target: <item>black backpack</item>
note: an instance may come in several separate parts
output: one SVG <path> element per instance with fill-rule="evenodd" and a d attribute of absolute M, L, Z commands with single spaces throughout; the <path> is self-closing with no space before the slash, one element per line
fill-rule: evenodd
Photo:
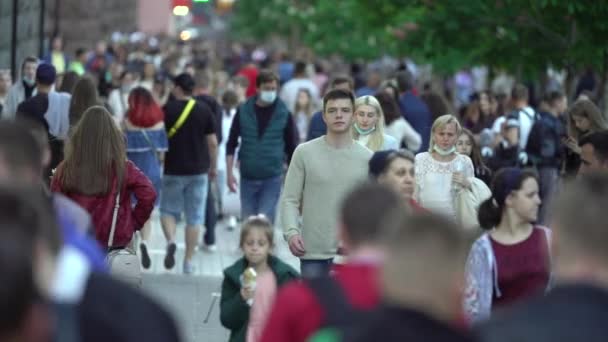
<path fill-rule="evenodd" d="M 310 342 L 349 341 L 353 337 L 357 336 L 358 329 L 362 328 L 376 309 L 366 310 L 353 307 L 353 306 L 346 296 L 342 287 L 333 277 L 325 276 L 312 278 L 305 281 L 312 291 L 322 308 L 325 316 L 320 328 L 307 340 Z"/>

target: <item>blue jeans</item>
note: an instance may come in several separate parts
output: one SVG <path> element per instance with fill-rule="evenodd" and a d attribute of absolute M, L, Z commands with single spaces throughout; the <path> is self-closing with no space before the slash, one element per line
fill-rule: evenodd
<path fill-rule="evenodd" d="M 260 180 L 253 180 L 241 178 L 240 190 L 241 208 L 241 218 L 244 220 L 253 215 L 263 214 L 268 217 L 269 220 L 274 223 L 276 209 L 281 190 L 282 180 L 282 176 L 277 176 L 271 178 Z"/>
<path fill-rule="evenodd" d="M 172 216 L 179 223 L 182 213 L 185 213 L 186 224 L 190 226 L 201 225 L 205 224 L 205 215 L 208 192 L 208 179 L 207 174 L 202 174 L 198 175 L 185 176 L 165 175 L 162 180 L 162 186 L 160 212 L 164 216 Z"/>
<path fill-rule="evenodd" d="M 317 277 L 325 275 L 329 275 L 330 270 L 333 263 L 333 257 L 332 259 L 318 260 L 310 260 L 300 259 L 300 264 L 301 274 L 303 278 L 310 278 Z"/>

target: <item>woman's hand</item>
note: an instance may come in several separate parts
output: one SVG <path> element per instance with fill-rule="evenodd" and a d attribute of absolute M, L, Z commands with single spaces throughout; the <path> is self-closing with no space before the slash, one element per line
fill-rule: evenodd
<path fill-rule="evenodd" d="M 576 140 L 572 137 L 564 137 L 563 139 L 562 137 L 562 142 L 566 147 L 572 151 L 577 154 L 581 154 L 581 150 Z"/>
<path fill-rule="evenodd" d="M 459 172 L 454 172 L 452 176 L 452 179 L 453 183 L 460 185 L 461 187 L 466 189 L 470 189 L 471 185 L 471 184 L 467 178 L 463 173 Z"/>

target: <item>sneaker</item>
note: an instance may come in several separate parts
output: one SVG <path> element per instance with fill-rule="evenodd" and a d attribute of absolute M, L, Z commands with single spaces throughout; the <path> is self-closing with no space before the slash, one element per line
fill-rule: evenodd
<path fill-rule="evenodd" d="M 193 262 L 184 260 L 183 269 L 183 273 L 189 275 L 194 273 L 195 271 L 195 267 Z"/>
<path fill-rule="evenodd" d="M 173 268 L 175 264 L 175 260 L 176 244 L 172 242 L 173 243 L 168 244 L 166 253 L 164 261 L 164 265 L 166 269 L 171 269 Z"/>
<path fill-rule="evenodd" d="M 217 246 L 214 244 L 210 244 L 212 245 L 205 245 L 204 247 L 207 252 L 213 253 L 217 251 Z"/>
<path fill-rule="evenodd" d="M 237 226 L 238 224 L 237 219 L 233 216 L 230 216 L 226 225 L 226 228 L 230 231 L 234 230 Z"/>
<path fill-rule="evenodd" d="M 147 246 L 146 244 L 142 242 L 140 245 L 141 259 L 142 267 L 145 269 L 149 269 L 151 265 L 151 261 L 150 257 L 148 253 Z"/>

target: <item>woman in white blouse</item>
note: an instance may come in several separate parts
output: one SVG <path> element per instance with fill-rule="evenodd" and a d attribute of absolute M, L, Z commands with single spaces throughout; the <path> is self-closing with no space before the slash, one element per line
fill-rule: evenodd
<path fill-rule="evenodd" d="M 354 140 L 366 147 L 374 152 L 384 150 L 399 150 L 399 144 L 396 139 L 384 133 L 384 115 L 381 107 L 377 99 L 373 96 L 361 96 L 355 100 L 355 122 L 353 126 L 353 134 Z"/>
<path fill-rule="evenodd" d="M 416 184 L 415 199 L 422 206 L 427 209 L 447 216 L 456 220 L 455 200 L 461 190 L 470 188 L 474 172 L 472 161 L 468 156 L 459 154 L 456 150 L 456 142 L 461 130 L 461 126 L 456 117 L 452 115 L 443 115 L 436 119 L 432 126 L 430 143 L 428 152 L 423 152 L 416 155 L 415 164 Z"/>
<path fill-rule="evenodd" d="M 404 119 L 400 111 L 398 103 L 394 99 L 386 90 L 384 90 L 374 95 L 380 104 L 384 114 L 385 122 L 385 133 L 396 139 L 399 144 L 404 143 L 406 148 L 413 153 L 417 152 L 420 148 L 422 141 L 420 134 Z"/>

